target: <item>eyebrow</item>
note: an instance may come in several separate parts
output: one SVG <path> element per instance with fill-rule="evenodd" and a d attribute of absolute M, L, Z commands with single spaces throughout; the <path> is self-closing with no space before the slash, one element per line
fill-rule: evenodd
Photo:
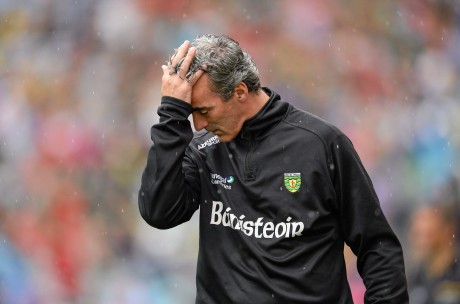
<path fill-rule="evenodd" d="M 204 110 L 208 110 L 211 108 L 209 107 L 192 107 L 192 112 Z"/>

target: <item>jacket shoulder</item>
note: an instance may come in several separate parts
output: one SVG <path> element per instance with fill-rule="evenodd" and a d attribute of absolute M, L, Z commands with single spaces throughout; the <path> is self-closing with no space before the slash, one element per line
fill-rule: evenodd
<path fill-rule="evenodd" d="M 310 133 L 318 137 L 323 143 L 327 145 L 335 140 L 339 137 L 344 136 L 343 132 L 337 127 L 331 123 L 311 113 L 292 107 L 292 108 L 288 115 L 285 117 L 284 122 L 291 125 Z"/>

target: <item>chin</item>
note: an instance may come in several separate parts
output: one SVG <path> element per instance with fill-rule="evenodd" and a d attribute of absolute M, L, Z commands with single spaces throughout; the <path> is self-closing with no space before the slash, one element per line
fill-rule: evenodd
<path fill-rule="evenodd" d="M 219 135 L 217 135 L 219 139 L 220 142 L 228 142 L 232 139 L 228 139 L 228 137 Z"/>
<path fill-rule="evenodd" d="M 233 137 L 229 135 L 219 135 L 215 134 L 218 136 L 220 142 L 231 142 L 229 141 L 233 140 L 234 137 Z"/>

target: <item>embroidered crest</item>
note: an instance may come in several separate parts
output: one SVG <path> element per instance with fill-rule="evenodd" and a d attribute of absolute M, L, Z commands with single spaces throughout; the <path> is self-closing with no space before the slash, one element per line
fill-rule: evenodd
<path fill-rule="evenodd" d="M 284 184 L 287 190 L 293 193 L 298 191 L 300 187 L 301 183 L 301 174 L 299 173 L 284 173 Z"/>

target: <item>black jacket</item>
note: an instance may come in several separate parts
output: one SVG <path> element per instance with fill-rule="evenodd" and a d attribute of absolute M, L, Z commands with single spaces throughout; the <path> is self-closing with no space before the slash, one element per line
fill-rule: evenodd
<path fill-rule="evenodd" d="M 196 303 L 265 303 L 319 303 L 324 304 L 353 303 L 347 279 L 343 251 L 345 241 L 357 256 L 358 269 L 367 288 L 366 303 L 408 303 L 403 257 L 400 243 L 384 217 L 371 182 L 349 139 L 334 126 L 281 100 L 278 94 L 264 88 L 270 99 L 256 116 L 245 122 L 237 138 L 228 143 L 220 143 L 217 137 L 207 131 L 194 136 L 188 118 L 193 108 L 183 101 L 170 97 L 163 97 L 158 112 L 161 121 L 151 128 L 152 144 L 139 193 L 139 207 L 141 215 L 150 225 L 162 229 L 170 228 L 189 220 L 194 212 L 200 207 L 200 238 L 197 272 L 197 292 Z"/>

